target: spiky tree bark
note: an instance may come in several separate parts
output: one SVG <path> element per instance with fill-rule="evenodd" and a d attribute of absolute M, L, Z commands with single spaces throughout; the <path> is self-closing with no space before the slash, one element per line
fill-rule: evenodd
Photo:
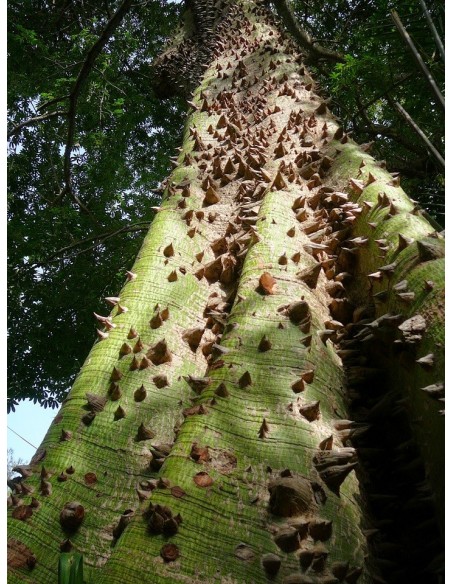
<path fill-rule="evenodd" d="M 439 337 L 441 314 L 435 307 L 441 285 L 439 239 L 423 241 L 433 230 L 389 174 L 345 135 L 316 89 L 296 46 L 286 38 L 265 8 L 253 0 L 214 2 L 193 0 L 180 33 L 153 69 L 160 95 L 193 91 L 183 144 L 156 218 L 119 297 L 107 299 L 115 307 L 109 317 L 100 317 L 99 337 L 59 413 L 11 498 L 9 533 L 10 582 L 54 582 L 60 553 L 75 550 L 83 554 L 87 580 L 98 583 L 250 582 L 372 582 L 385 568 L 373 552 L 376 535 L 362 495 L 363 485 L 376 483 L 372 468 L 355 473 L 358 453 L 349 440 L 371 432 L 366 417 L 379 429 L 402 383 L 414 394 L 409 406 L 423 411 L 418 434 L 432 433 L 428 444 L 438 444 L 438 412 L 423 412 L 429 398 L 418 389 L 432 377 L 422 366 L 441 374 L 441 359 L 436 348 L 433 364 L 418 359 L 419 372 L 404 368 L 418 342 L 428 352 Z M 399 366 L 396 351 L 387 351 L 387 327 L 406 321 L 395 346 L 405 361 Z M 431 457 L 430 477 L 440 486 L 440 457 Z M 374 368 L 388 367 L 386 386 L 373 382 Z M 364 353 L 381 334 L 379 355 Z M 346 394 L 347 374 L 352 388 L 351 400 Z M 406 287 L 388 286 L 401 280 L 407 279 Z M 355 410 L 357 421 L 350 421 L 350 406 Z M 419 315 L 411 329 L 406 320 Z"/>

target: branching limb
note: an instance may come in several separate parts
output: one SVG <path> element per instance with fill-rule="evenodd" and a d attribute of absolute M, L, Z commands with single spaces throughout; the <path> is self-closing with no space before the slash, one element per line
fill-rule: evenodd
<path fill-rule="evenodd" d="M 430 13 L 424 1 L 425 0 L 420 0 L 420 3 L 428 24 L 434 38 L 436 44 L 441 56 L 443 63 L 445 60 L 445 51 L 444 46 L 439 35 L 431 17 Z"/>
<path fill-rule="evenodd" d="M 422 140 L 426 145 L 428 149 L 433 156 L 442 167 L 445 168 L 445 160 L 418 125 L 414 121 L 405 109 L 397 102 L 393 102 L 393 106 L 403 118 L 411 127 Z"/>
<path fill-rule="evenodd" d="M 62 259 L 68 259 L 92 249 L 103 242 L 120 234 L 133 232 L 144 231 L 148 230 L 150 224 L 147 220 L 146 222 L 140 222 L 130 225 L 125 226 L 115 230 L 96 235 L 90 236 L 74 242 L 56 251 L 41 262 L 34 264 L 34 267 L 44 266 L 55 261 L 59 261 Z M 94 245 L 81 251 L 69 256 L 63 256 L 66 252 L 91 242 L 95 242 Z"/>
<path fill-rule="evenodd" d="M 414 144 L 412 140 L 403 137 L 390 126 L 378 125 L 373 124 L 365 127 L 357 128 L 357 130 L 370 136 L 384 136 L 391 139 L 400 144 L 408 150 L 413 153 L 420 154 L 421 152 L 419 148 Z"/>
<path fill-rule="evenodd" d="M 415 158 L 410 158 L 408 161 L 397 158 L 391 161 L 391 171 L 399 173 L 403 176 L 407 178 L 412 178 L 425 179 L 426 175 L 426 169 L 428 165 L 429 159 L 428 155 L 423 157 Z"/>
<path fill-rule="evenodd" d="M 133 0 L 123 0 L 118 9 L 108 22 L 105 28 L 100 36 L 89 51 L 81 68 L 69 97 L 69 115 L 68 129 L 64 155 L 64 172 L 65 188 L 62 193 L 68 192 L 72 194 L 71 173 L 71 154 L 73 146 L 75 132 L 77 103 L 82 87 L 94 65 L 96 59 L 132 5 Z"/>
<path fill-rule="evenodd" d="M 362 104 L 360 100 L 358 111 L 352 116 L 354 121 L 360 115 L 364 115 L 364 113 L 368 108 L 381 99 L 386 97 L 388 93 L 399 86 L 412 77 L 414 73 L 408 73 L 398 80 L 393 83 L 386 89 L 384 93 L 379 94 L 371 100 L 364 104 Z"/>
<path fill-rule="evenodd" d="M 64 95 L 66 96 L 61 96 L 53 99 L 46 102 L 37 107 L 37 111 L 40 111 L 49 107 L 55 104 L 65 100 L 69 98 L 69 95 Z"/>
<path fill-rule="evenodd" d="M 16 134 L 23 128 L 34 124 L 49 118 L 61 116 L 68 115 L 68 112 L 63 110 L 56 110 L 51 112 L 30 118 L 27 119 L 13 127 L 7 134 L 7 138 L 9 139 Z"/>
<path fill-rule="evenodd" d="M 445 109 L 445 100 L 433 77 L 425 64 L 420 54 L 417 50 L 409 34 L 403 25 L 396 11 L 391 9 L 391 17 L 399 33 L 402 37 L 407 45 L 418 67 L 423 74 L 427 81 L 434 97 L 439 104 Z"/>
<path fill-rule="evenodd" d="M 313 60 L 327 60 L 335 62 L 345 62 L 343 56 L 336 52 L 326 48 L 314 41 L 306 30 L 302 28 L 294 14 L 288 0 L 273 0 L 273 3 L 278 13 L 288 30 L 299 44 L 302 47 L 308 51 Z"/>
<path fill-rule="evenodd" d="M 79 198 L 72 190 L 70 193 L 71 197 L 73 200 L 79 207 L 83 212 L 90 216 L 95 225 L 99 225 L 97 220 L 88 208 Z"/>
<path fill-rule="evenodd" d="M 63 175 L 64 185 L 52 203 L 59 203 L 68 193 L 72 199 L 85 213 L 90 214 L 89 210 L 73 192 L 72 188 L 71 165 L 71 154 L 73 147 L 76 125 L 77 104 L 82 88 L 90 73 L 98 56 L 133 4 L 133 0 L 123 0 L 118 9 L 109 20 L 101 34 L 89 51 L 82 65 L 70 94 L 65 96 L 55 98 L 46 102 L 39 107 L 37 111 L 41 111 L 68 98 L 69 102 L 68 110 L 57 110 L 30 118 L 15 126 L 8 134 L 8 138 L 19 132 L 22 128 L 53 117 L 64 115 L 68 117 L 68 127 L 65 148 L 63 158 Z"/>
<path fill-rule="evenodd" d="M 359 94 L 356 94 L 355 98 L 364 121 L 366 125 L 364 128 L 357 126 L 353 121 L 355 130 L 365 133 L 372 136 L 379 136 L 379 135 L 387 137 L 402 145 L 408 150 L 419 155 L 423 154 L 423 150 L 421 149 L 408 138 L 406 138 L 395 131 L 393 127 L 380 124 L 375 124 L 370 118 L 367 113 L 366 108 L 362 103 Z"/>

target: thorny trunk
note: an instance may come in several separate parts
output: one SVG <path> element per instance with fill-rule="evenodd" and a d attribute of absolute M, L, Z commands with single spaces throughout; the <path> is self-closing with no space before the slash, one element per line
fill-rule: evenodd
<path fill-rule="evenodd" d="M 210 3 L 193 0 L 180 36 L 154 67 L 161 94 L 194 89 L 182 148 L 161 207 L 114 308 L 55 421 L 13 495 L 9 528 L 9 581 L 54 583 L 61 549 L 83 552 L 88 581 L 97 583 L 186 582 L 248 583 L 273 582 L 382 582 L 435 582 L 427 567 L 441 546 L 419 452 L 424 456 L 440 516 L 442 501 L 442 421 L 433 400 L 419 388 L 434 384 L 441 376 L 442 241 L 389 174 L 344 134 L 322 98 L 291 41 L 285 38 L 266 9 L 251 1 Z M 68 502 L 80 503 L 62 513 Z"/>

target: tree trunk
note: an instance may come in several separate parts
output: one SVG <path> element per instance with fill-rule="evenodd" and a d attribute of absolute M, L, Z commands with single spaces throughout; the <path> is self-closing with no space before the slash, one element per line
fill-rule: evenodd
<path fill-rule="evenodd" d="M 350 422 L 346 389 L 347 342 L 356 342 L 356 334 L 382 311 L 370 302 L 365 275 L 379 265 L 377 238 L 384 232 L 389 241 L 384 262 L 405 257 L 395 269 L 402 279 L 413 275 L 413 244 L 397 256 L 395 235 L 402 230 L 415 239 L 432 233 L 428 220 L 409 213 L 414 207 L 400 188 L 391 185 L 389 208 L 377 203 L 369 212 L 364 201 L 378 201 L 376 186 L 393 179 L 344 135 L 304 66 L 296 48 L 257 1 L 193 3 L 176 42 L 154 67 L 161 95 L 198 85 L 193 94 L 182 149 L 167 183 L 163 203 L 114 307 L 70 393 L 29 467 L 34 473 L 19 484 L 11 506 L 9 572 L 10 582 L 55 582 L 60 552 L 71 550 L 83 553 L 86 581 L 99 583 L 178 582 L 265 583 L 273 573 L 275 582 L 372 582 L 379 570 L 367 543 L 372 531 L 355 471 L 358 456 L 349 439 L 367 430 L 365 421 Z M 390 360 L 393 383 L 408 378 L 411 391 L 428 400 L 417 388 L 425 379 L 399 366 L 394 355 Z M 401 310 L 390 295 L 385 312 L 395 309 L 406 317 L 419 310 L 431 312 L 432 291 Z M 345 298 L 343 281 L 348 256 L 353 256 L 356 273 Z M 358 204 L 353 201 L 361 183 L 353 182 L 350 197 L 342 192 L 359 172 L 367 185 Z M 407 286 L 417 294 L 424 276 L 417 272 Z M 427 347 L 436 339 L 436 332 L 420 341 Z M 441 373 L 440 357 L 433 366 Z M 62 513 L 68 502 L 79 502 Z M 424 400 L 412 408 L 424 410 Z"/>

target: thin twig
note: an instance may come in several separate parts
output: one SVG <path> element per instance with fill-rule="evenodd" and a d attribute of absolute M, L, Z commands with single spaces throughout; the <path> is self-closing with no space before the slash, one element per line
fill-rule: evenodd
<path fill-rule="evenodd" d="M 104 72 L 97 67 L 94 67 L 95 70 L 101 75 L 104 80 L 106 84 L 110 85 L 119 92 L 123 94 L 123 95 L 127 95 L 127 94 L 124 90 L 119 87 L 115 85 L 110 81 L 106 78 Z"/>
<path fill-rule="evenodd" d="M 94 243 L 95 244 L 88 246 L 90 247 L 85 248 L 66 256 L 49 261 L 48 263 L 58 263 L 64 260 L 70 260 L 85 253 L 89 252 L 94 250 L 101 245 L 106 240 L 102 240 L 102 241 Z M 148 229 L 146 226 L 141 228 L 137 228 L 132 230 L 128 230 L 126 231 L 134 232 L 147 231 Z M 111 236 L 117 235 L 120 233 L 116 233 Z"/>
<path fill-rule="evenodd" d="M 30 442 L 24 438 L 14 430 L 8 426 L 7 425 L 7 429 L 8 429 L 20 438 L 25 442 L 34 448 L 37 449 L 37 447 Z"/>

